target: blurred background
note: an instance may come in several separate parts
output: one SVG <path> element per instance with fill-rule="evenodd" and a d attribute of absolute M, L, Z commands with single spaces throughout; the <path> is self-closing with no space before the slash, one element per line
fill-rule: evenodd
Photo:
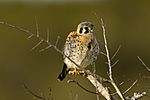
<path fill-rule="evenodd" d="M 129 95 L 133 95 L 133 92 L 140 92 L 147 91 L 150 87 L 150 79 L 144 78 L 145 76 L 150 77 L 150 73 L 140 62 L 137 58 L 139 55 L 150 68 L 150 2 L 147 0 L 84 0 L 81 1 L 79 0 L 0 0 L 0 20 L 4 20 L 17 26 L 22 27 L 36 33 L 36 20 L 39 25 L 40 35 L 46 38 L 46 33 L 48 28 L 50 31 L 50 42 L 55 43 L 57 36 L 61 37 L 58 44 L 59 49 L 63 49 L 64 42 L 69 32 L 75 30 L 78 24 L 83 21 L 90 21 L 94 23 L 95 27 L 95 34 L 97 38 L 103 42 L 102 31 L 98 22 L 98 21 L 92 11 L 95 11 L 99 17 L 103 19 L 106 25 L 106 29 L 109 46 L 111 57 L 121 44 L 121 49 L 117 55 L 112 61 L 112 63 L 119 59 L 119 63 L 113 68 L 113 72 L 114 78 L 119 87 L 121 91 L 125 91 L 137 78 L 138 82 L 125 96 Z M 72 76 L 68 75 L 64 81 L 60 82 L 57 81 L 57 75 L 61 72 L 63 64 L 63 60 L 62 55 L 55 51 L 53 48 L 40 52 L 38 51 L 46 46 L 46 44 L 42 44 L 35 49 L 31 51 L 31 48 L 39 42 L 39 40 L 35 38 L 27 39 L 28 35 L 25 33 L 0 24 L 0 100 L 32 100 L 33 96 L 26 92 L 22 85 L 25 84 L 32 90 L 36 93 L 40 95 L 42 94 L 47 95 L 49 87 L 52 91 L 52 95 L 54 100 L 73 100 L 78 94 L 78 100 L 96 100 L 96 95 L 88 93 L 76 85 L 67 83 L 68 79 L 72 78 L 76 80 L 81 83 L 84 87 L 92 91 L 95 91 L 95 89 L 87 79 L 81 76 Z M 98 59 L 96 63 L 97 74 L 105 78 L 108 78 L 107 73 L 106 58 L 100 54 Z M 146 96 L 140 100 L 149 100 L 150 98 L 150 97 Z M 107 83 L 102 83 L 106 86 L 110 86 L 113 93 L 114 89 Z M 104 51 L 103 45 L 100 44 L 101 51 Z M 125 84 L 118 85 L 123 82 Z"/>

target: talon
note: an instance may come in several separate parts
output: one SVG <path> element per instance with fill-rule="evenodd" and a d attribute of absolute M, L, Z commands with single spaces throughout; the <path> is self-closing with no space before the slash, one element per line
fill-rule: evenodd
<path fill-rule="evenodd" d="M 87 76 L 87 73 L 84 71 L 80 71 L 80 75 L 85 76 Z"/>
<path fill-rule="evenodd" d="M 69 70 L 69 74 L 74 75 L 80 75 L 80 74 L 79 70 L 75 68 L 74 70 L 70 71 Z"/>

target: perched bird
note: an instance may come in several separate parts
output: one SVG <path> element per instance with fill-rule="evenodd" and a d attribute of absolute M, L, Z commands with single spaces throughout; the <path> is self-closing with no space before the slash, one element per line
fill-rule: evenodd
<path fill-rule="evenodd" d="M 99 53 L 99 45 L 93 33 L 93 31 L 94 25 L 90 22 L 81 22 L 78 26 L 76 31 L 70 32 L 70 33 L 67 37 L 64 47 L 63 51 L 64 55 L 64 63 L 62 71 L 59 75 L 58 78 L 58 80 L 62 81 L 65 78 L 69 71 L 74 71 L 75 76 L 76 75 L 80 73 L 77 71 L 79 71 L 86 68 L 86 67 L 90 65 L 96 60 Z"/>

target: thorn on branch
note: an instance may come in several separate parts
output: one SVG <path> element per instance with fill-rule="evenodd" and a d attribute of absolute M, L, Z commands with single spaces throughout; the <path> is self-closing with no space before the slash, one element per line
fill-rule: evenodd
<path fill-rule="evenodd" d="M 125 100 L 124 97 L 119 89 L 113 79 L 112 70 L 111 59 L 110 58 L 108 46 L 107 42 L 106 33 L 105 27 L 106 25 L 105 26 L 102 18 L 100 20 L 98 16 L 97 17 L 97 18 L 99 21 L 99 22 L 101 25 L 103 35 L 104 43 L 106 45 L 104 45 L 106 53 L 107 60 L 108 64 L 108 74 L 111 81 L 111 83 L 114 88 L 119 96 L 122 100 Z"/>

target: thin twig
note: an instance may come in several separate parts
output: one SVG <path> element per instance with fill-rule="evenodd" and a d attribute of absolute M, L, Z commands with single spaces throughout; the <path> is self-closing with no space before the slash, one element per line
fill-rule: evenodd
<path fill-rule="evenodd" d="M 39 26 L 36 19 L 35 18 L 36 24 L 36 29 L 37 35 L 35 36 L 39 37 L 39 33 L 40 35 L 39 30 Z"/>
<path fill-rule="evenodd" d="M 48 47 L 47 45 L 47 47 L 40 50 L 38 51 L 41 52 L 42 52 L 52 47 L 50 44 Z"/>
<path fill-rule="evenodd" d="M 84 91 L 94 94 L 100 94 L 89 90 L 84 87 L 78 82 L 74 80 L 68 80 L 67 83 L 74 83 L 78 85 L 76 86 L 78 86 L 84 90 Z"/>
<path fill-rule="evenodd" d="M 148 95 L 147 94 L 146 92 L 141 92 L 143 93 L 134 93 L 132 97 L 126 97 L 126 100 L 137 100 L 143 97 L 144 96 Z"/>
<path fill-rule="evenodd" d="M 29 39 L 34 36 L 33 35 L 33 34 L 29 36 L 26 38 Z"/>
<path fill-rule="evenodd" d="M 111 58 L 112 61 L 118 53 L 121 47 L 121 46 L 120 44 L 116 51 Z"/>
<path fill-rule="evenodd" d="M 148 71 L 150 72 L 150 69 L 138 55 L 137 57 L 139 60 Z"/>
<path fill-rule="evenodd" d="M 103 56 L 107 56 L 106 53 L 105 53 L 101 51 L 100 54 L 105 55 Z"/>
<path fill-rule="evenodd" d="M 102 29 L 103 33 L 102 31 L 104 40 L 106 55 L 107 55 L 108 67 L 109 67 L 108 71 L 109 77 L 112 82 L 111 83 L 120 97 L 122 100 L 125 100 L 121 92 L 115 83 L 113 79 L 112 72 L 112 67 L 110 59 L 109 51 L 106 37 L 106 32 L 104 23 L 101 17 L 101 25 Z M 99 18 L 98 17 L 98 19 L 99 19 Z"/>
<path fill-rule="evenodd" d="M 135 85 L 138 81 L 139 80 L 135 80 L 131 86 L 125 91 L 122 93 L 125 94 L 132 88 L 134 87 L 132 86 L 136 86 Z"/>
<path fill-rule="evenodd" d="M 42 100 L 46 100 L 46 98 L 42 96 L 40 96 L 36 94 L 32 91 L 24 84 L 23 85 L 23 86 L 27 92 L 31 94 L 33 96 L 37 98 Z"/>
<path fill-rule="evenodd" d="M 135 87 L 135 83 L 136 84 L 138 80 L 137 80 L 133 82 L 131 86 L 122 93 L 122 94 L 126 94 L 130 89 L 131 91 L 131 87 L 132 89 L 134 85 Z M 116 95 L 118 93 L 116 92 L 112 93 L 110 94 L 112 95 Z"/>
<path fill-rule="evenodd" d="M 112 69 L 119 61 L 119 59 L 115 61 L 116 62 L 112 64 Z"/>
<path fill-rule="evenodd" d="M 48 28 L 47 30 L 47 42 L 49 42 L 50 34 L 50 32 Z"/>
<path fill-rule="evenodd" d="M 99 17 L 95 11 L 91 10 L 91 11 L 95 16 L 99 24 L 100 23 L 102 22 L 99 20 Z M 106 44 L 104 43 L 103 43 L 104 45 Z M 100 26 L 101 26 L 101 25 L 100 24 Z"/>
<path fill-rule="evenodd" d="M 33 50 L 40 45 L 43 41 L 42 39 L 41 41 L 39 41 L 33 48 L 32 46 L 31 52 Z"/>
<path fill-rule="evenodd" d="M 124 84 L 126 82 L 122 82 L 119 84 L 120 86 Z"/>
<path fill-rule="evenodd" d="M 61 36 L 57 36 L 57 41 L 56 39 L 55 46 L 57 47 L 60 37 Z"/>

